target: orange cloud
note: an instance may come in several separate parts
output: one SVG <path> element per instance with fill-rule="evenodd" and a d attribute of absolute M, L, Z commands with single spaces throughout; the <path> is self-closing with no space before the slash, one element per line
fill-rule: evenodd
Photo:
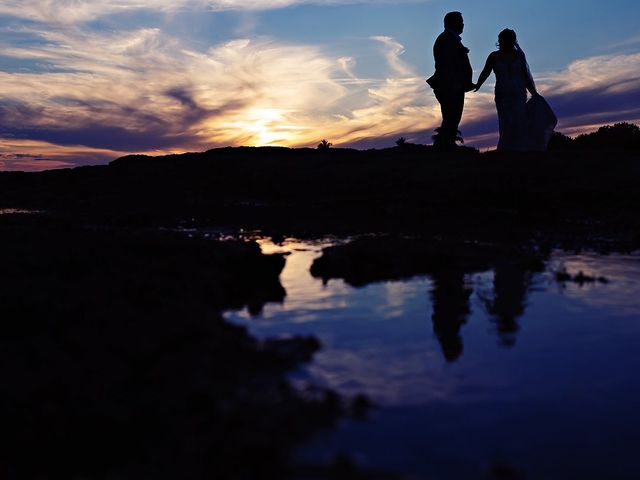
<path fill-rule="evenodd" d="M 122 156 L 124 152 L 88 148 L 79 145 L 66 147 L 45 142 L 21 139 L 0 139 L 0 171 L 34 171 L 58 168 L 74 167 L 79 163 L 103 163 L 117 157 Z"/>

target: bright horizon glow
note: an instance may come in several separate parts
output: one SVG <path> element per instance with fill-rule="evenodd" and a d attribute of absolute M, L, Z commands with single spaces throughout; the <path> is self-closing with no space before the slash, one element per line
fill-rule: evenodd
<path fill-rule="evenodd" d="M 430 135 L 440 122 L 439 105 L 423 80 L 433 72 L 432 43 L 441 29 L 443 13 L 454 8 L 444 0 L 402 2 L 261 0 L 94 0 L 60 0 L 0 0 L 0 170 L 33 170 L 102 163 L 130 153 L 157 154 L 204 150 L 228 145 L 314 147 L 325 137 L 336 146 L 364 148 L 393 146 L 400 135 L 414 143 L 430 143 Z M 606 5 L 592 0 L 569 0 L 561 6 L 546 0 L 537 3 L 537 8 L 491 0 L 482 5 L 466 0 L 454 7 L 465 14 L 464 44 L 470 47 L 476 77 L 495 42 L 496 33 L 506 24 L 515 27 L 539 88 L 559 116 L 558 130 L 574 136 L 619 121 L 640 122 L 640 42 L 633 19 L 640 7 L 631 1 L 613 0 Z M 497 121 L 490 79 L 480 92 L 468 94 L 461 127 L 467 144 L 485 149 L 497 143 Z"/>

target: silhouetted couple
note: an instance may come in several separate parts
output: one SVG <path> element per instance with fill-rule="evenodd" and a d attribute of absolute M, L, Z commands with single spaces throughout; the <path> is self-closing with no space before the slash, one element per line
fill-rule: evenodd
<path fill-rule="evenodd" d="M 505 29 L 498 36 L 498 50 L 490 54 L 476 84 L 472 80 L 473 72 L 468 55 L 469 51 L 462 43 L 460 36 L 465 28 L 461 12 L 449 12 L 444 19 L 445 30 L 439 35 L 434 44 L 435 74 L 426 81 L 432 88 L 441 107 L 442 123 L 434 138 L 434 147 L 445 150 L 454 149 L 459 138 L 458 128 L 463 114 L 465 93 L 473 90 L 477 92 L 493 70 L 496 76 L 495 99 L 498 115 L 500 139 L 498 145 L 499 150 L 523 151 L 545 149 L 556 122 L 555 116 L 542 97 L 538 94 L 524 54 L 517 42 L 516 34 L 513 30 Z M 527 89 L 532 96 L 532 100 L 527 104 Z"/>

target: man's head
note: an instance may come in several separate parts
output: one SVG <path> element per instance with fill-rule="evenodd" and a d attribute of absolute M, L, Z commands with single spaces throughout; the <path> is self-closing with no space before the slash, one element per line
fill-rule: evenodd
<path fill-rule="evenodd" d="M 455 12 L 450 12 L 445 15 L 444 20 L 444 27 L 450 29 L 455 32 L 459 35 L 463 32 L 464 26 L 463 18 L 461 12 L 453 11 Z"/>

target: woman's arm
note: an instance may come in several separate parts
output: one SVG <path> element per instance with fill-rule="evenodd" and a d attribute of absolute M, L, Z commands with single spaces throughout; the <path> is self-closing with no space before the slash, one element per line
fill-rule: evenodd
<path fill-rule="evenodd" d="M 475 91 L 477 92 L 490 75 L 495 63 L 495 52 L 493 52 L 488 56 L 484 67 L 477 81 Z"/>

